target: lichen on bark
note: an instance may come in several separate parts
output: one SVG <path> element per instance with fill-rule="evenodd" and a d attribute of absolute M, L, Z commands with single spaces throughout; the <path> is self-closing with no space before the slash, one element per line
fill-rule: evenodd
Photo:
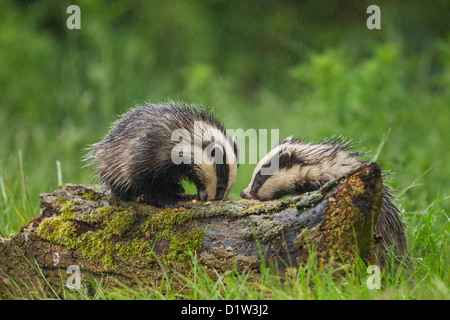
<path fill-rule="evenodd" d="M 101 260 L 106 270 L 114 270 L 115 261 L 120 260 L 127 262 L 131 259 L 136 258 L 151 264 L 155 261 L 155 254 L 163 261 L 170 261 L 185 262 L 189 251 L 193 252 L 200 249 L 202 237 L 205 231 L 196 229 L 195 223 L 186 224 L 193 218 L 193 212 L 182 208 L 177 210 L 167 209 L 160 209 L 141 204 L 136 206 L 125 206 L 109 204 L 101 206 L 95 210 L 87 213 L 82 211 L 84 207 L 82 201 L 94 201 L 99 198 L 85 196 L 89 191 L 83 191 L 84 199 L 79 202 L 60 197 L 57 202 L 63 205 L 58 207 L 53 215 L 43 220 L 36 229 L 36 234 L 43 239 L 56 244 L 65 245 L 68 249 L 80 251 L 85 259 Z M 167 243 L 167 247 L 155 251 L 155 242 Z"/>

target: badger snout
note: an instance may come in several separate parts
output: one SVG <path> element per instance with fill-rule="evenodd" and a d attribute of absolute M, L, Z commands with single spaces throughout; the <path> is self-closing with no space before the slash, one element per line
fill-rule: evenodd
<path fill-rule="evenodd" d="M 247 188 L 242 191 L 241 190 L 240 196 L 244 199 L 255 199 L 255 197 L 253 197 L 250 193 L 250 192 L 249 188 Z"/>
<path fill-rule="evenodd" d="M 201 202 L 202 201 L 207 201 L 208 199 L 208 195 L 206 191 L 207 190 L 199 190 L 198 192 L 198 196 Z"/>

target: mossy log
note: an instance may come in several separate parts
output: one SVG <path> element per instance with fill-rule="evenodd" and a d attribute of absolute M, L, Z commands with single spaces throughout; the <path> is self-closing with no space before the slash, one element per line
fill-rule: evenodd
<path fill-rule="evenodd" d="M 67 283 L 69 266 L 79 266 L 81 273 L 81 283 L 89 284 L 89 279 L 108 279 L 108 285 L 118 285 L 114 279 L 131 287 L 164 280 L 167 275 L 175 285 L 180 275 L 190 271 L 193 255 L 213 275 L 233 268 L 244 269 L 257 273 L 263 259 L 269 263 L 276 263 L 280 271 L 287 266 L 294 266 L 307 260 L 313 246 L 319 263 L 350 264 L 358 256 L 367 261 L 373 259 L 374 245 L 373 226 L 379 213 L 382 201 L 382 176 L 378 164 L 371 163 L 342 178 L 328 183 L 319 190 L 283 200 L 261 202 L 254 200 L 235 200 L 202 202 L 194 200 L 180 202 L 178 207 L 161 209 L 142 203 L 119 201 L 111 195 L 109 189 L 103 186 L 66 184 L 54 192 L 41 194 L 41 216 L 33 220 L 11 239 L 0 239 L 0 296 L 9 297 L 19 290 L 58 293 Z"/>

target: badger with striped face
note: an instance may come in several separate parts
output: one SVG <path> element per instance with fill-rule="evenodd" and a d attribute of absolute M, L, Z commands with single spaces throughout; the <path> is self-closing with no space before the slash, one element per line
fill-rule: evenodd
<path fill-rule="evenodd" d="M 218 118 L 212 112 L 200 107 L 171 102 L 164 104 L 139 106 L 122 115 L 113 125 L 110 131 L 103 140 L 91 146 L 86 159 L 96 167 L 102 181 L 109 186 L 114 194 L 123 200 L 144 200 L 159 207 L 174 204 L 185 197 L 182 181 L 187 179 L 196 185 L 199 199 L 203 201 L 226 199 L 234 184 L 237 172 L 237 146 L 234 137 L 227 136 L 224 128 Z"/>
<path fill-rule="evenodd" d="M 338 143 L 338 139 L 332 139 L 314 144 L 304 143 L 300 140 L 295 140 L 290 137 L 288 137 L 272 149 L 257 165 L 255 169 L 249 186 L 241 192 L 241 197 L 248 199 L 257 199 L 262 201 L 281 198 L 286 195 L 302 194 L 302 193 L 315 190 L 328 181 L 338 178 L 350 171 L 361 166 L 363 162 L 356 158 L 361 154 L 357 152 L 350 152 L 351 148 L 348 143 Z M 264 169 L 268 170 L 276 165 L 276 167 L 272 174 L 264 174 Z"/>
<path fill-rule="evenodd" d="M 257 199 L 263 201 L 280 198 L 287 195 L 296 195 L 319 189 L 322 185 L 331 180 L 337 179 L 357 168 L 362 166 L 367 160 L 358 159 L 361 153 L 351 151 L 353 147 L 339 138 L 334 138 L 314 143 L 308 143 L 288 137 L 273 148 L 257 165 L 254 171 L 249 186 L 241 192 L 241 197 L 247 199 Z M 402 221 L 399 211 L 394 202 L 395 197 L 390 188 L 384 184 L 383 189 L 383 201 L 380 213 L 374 228 L 374 232 L 381 236 L 381 242 L 384 247 L 394 253 L 396 260 L 400 261 L 406 250 L 406 243 L 405 226 Z M 379 257 L 382 264 L 387 262 L 387 250 L 383 250 Z M 264 174 L 264 169 L 268 169 L 275 166 L 270 174 Z"/>

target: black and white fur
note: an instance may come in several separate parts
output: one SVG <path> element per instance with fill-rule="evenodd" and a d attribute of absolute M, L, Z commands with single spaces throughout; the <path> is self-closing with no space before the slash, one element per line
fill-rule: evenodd
<path fill-rule="evenodd" d="M 333 138 L 315 143 L 308 143 L 301 140 L 288 137 L 273 148 L 256 166 L 249 186 L 241 192 L 241 198 L 256 199 L 263 201 L 280 198 L 286 195 L 295 195 L 300 194 L 318 189 L 327 182 L 339 178 L 355 169 L 361 167 L 366 161 L 357 158 L 364 154 L 352 151 L 353 146 L 339 138 Z M 400 216 L 400 212 L 393 202 L 395 197 L 389 187 L 384 185 L 384 196 L 381 211 L 373 231 L 382 236 L 381 241 L 384 247 L 393 249 L 394 257 L 399 261 L 406 251 L 406 244 L 405 227 Z M 279 157 L 278 170 L 270 175 L 261 175 L 261 168 L 270 166 L 274 157 Z M 386 263 L 384 254 L 380 254 L 381 263 Z"/>
<path fill-rule="evenodd" d="M 237 147 L 235 139 L 226 135 L 224 127 L 214 113 L 203 108 L 179 103 L 170 102 L 164 104 L 139 106 L 122 115 L 112 126 L 106 137 L 101 141 L 91 146 L 86 159 L 96 167 L 102 181 L 109 186 L 114 194 L 123 200 L 144 200 L 159 207 L 174 204 L 185 197 L 182 181 L 186 179 L 196 184 L 199 199 L 203 201 L 226 199 L 235 182 L 237 170 Z M 185 163 L 174 164 L 171 153 L 177 149 L 181 158 L 187 159 Z M 189 135 L 180 137 L 174 142 L 172 135 L 177 129 L 181 129 Z M 214 161 L 218 151 L 224 161 Z M 194 131 L 194 124 L 202 130 Z M 193 143 L 201 140 L 201 144 Z"/>

